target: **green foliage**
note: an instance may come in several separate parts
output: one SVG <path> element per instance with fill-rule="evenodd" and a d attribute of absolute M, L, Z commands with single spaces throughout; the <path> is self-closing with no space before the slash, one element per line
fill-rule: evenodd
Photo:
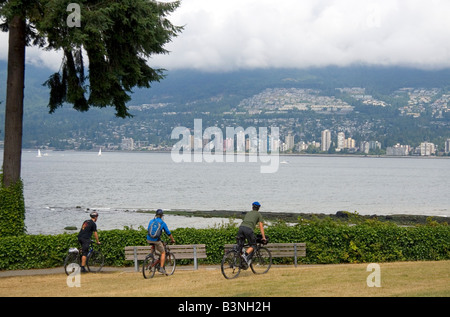
<path fill-rule="evenodd" d="M 450 229 L 447 224 L 442 225 L 436 224 L 411 227 L 401 227 L 391 223 L 374 220 L 366 220 L 353 225 L 343 222 L 329 220 L 325 219 L 297 226 L 291 230 L 296 233 L 295 240 L 307 242 L 307 257 L 301 260 L 306 263 L 351 263 L 419 260 L 441 260 L 450 258 Z"/>
<path fill-rule="evenodd" d="M 43 1 L 41 18 L 36 21 L 36 29 L 45 35 L 48 44 L 45 49 L 63 50 L 64 58 L 60 72 L 53 74 L 45 83 L 50 89 L 49 107 L 51 114 L 65 103 L 71 103 L 76 110 L 83 112 L 92 107 L 114 106 L 117 116 L 123 118 L 131 116 L 125 104 L 131 99 L 129 94 L 134 87 L 149 88 L 151 82 L 159 81 L 164 78 L 163 69 L 154 69 L 147 65 L 146 59 L 152 55 L 169 53 L 164 46 L 181 31 L 182 27 L 174 26 L 166 17 L 181 4 L 177 1 L 169 3 L 141 0 L 110 2 L 91 0 L 77 1 L 81 12 L 80 27 L 69 28 L 66 23 L 67 13 L 67 1 Z M 83 60 L 87 57 L 89 61 L 89 74 L 85 74 Z"/>
<path fill-rule="evenodd" d="M 22 235 L 26 232 L 25 223 L 25 207 L 23 193 L 23 187 L 22 180 L 8 187 L 4 187 L 2 182 L 3 178 L 3 174 L 0 173 L 0 237 Z"/>
<path fill-rule="evenodd" d="M 394 224 L 372 220 L 367 220 L 354 225 L 327 218 L 300 223 L 294 226 L 280 222 L 265 228 L 266 235 L 270 237 L 270 242 L 307 242 L 307 256 L 299 259 L 299 263 L 312 264 L 381 262 L 427 260 L 450 260 L 450 227 L 446 224 L 431 223 L 412 227 L 400 227 Z M 62 265 L 69 247 L 78 247 L 77 233 L 57 235 L 24 235 L 20 237 L 0 237 L 0 269 L 21 269 L 55 267 Z M 198 262 L 217 265 L 222 260 L 224 244 L 234 243 L 238 228 L 232 225 L 225 225 L 220 227 L 207 229 L 179 228 L 171 231 L 178 244 L 206 244 L 207 258 Z M 99 236 L 102 243 L 99 247 L 105 256 L 106 265 L 117 266 L 133 265 L 132 261 L 124 261 L 124 246 L 146 245 L 146 230 L 141 228 L 137 230 L 132 229 L 100 231 Z M 292 259 L 274 259 L 275 263 L 292 263 Z M 184 260 L 181 264 L 189 262 Z"/>

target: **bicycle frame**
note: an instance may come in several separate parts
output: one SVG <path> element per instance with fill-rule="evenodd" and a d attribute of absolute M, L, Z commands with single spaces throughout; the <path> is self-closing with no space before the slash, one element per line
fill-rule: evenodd
<path fill-rule="evenodd" d="M 156 245 L 152 244 L 152 248 L 150 253 L 146 257 L 143 264 L 142 271 L 144 278 L 152 278 L 156 270 L 158 270 L 161 266 L 161 253 L 156 258 L 155 246 Z M 162 241 L 164 248 L 166 256 L 166 260 L 168 260 L 172 269 L 168 275 L 172 275 L 175 271 L 176 261 L 175 256 L 171 253 L 169 248 L 166 242 Z M 165 267 L 167 263 L 166 261 L 164 267 Z"/>
<path fill-rule="evenodd" d="M 222 274 L 228 279 L 232 279 L 237 277 L 242 269 L 246 270 L 250 267 L 254 274 L 263 274 L 268 272 L 272 264 L 272 259 L 270 251 L 265 247 L 263 245 L 267 244 L 268 239 L 265 241 L 257 239 L 257 243 L 252 253 L 251 254 L 249 264 L 243 256 L 245 248 L 251 246 L 243 240 L 238 239 L 236 245 L 230 250 L 226 252 L 222 260 L 221 267 Z"/>
<path fill-rule="evenodd" d="M 95 266 L 99 266 L 98 268 L 94 270 L 94 272 L 98 272 L 102 269 L 104 262 L 104 258 L 100 251 L 96 251 L 94 248 L 94 241 L 91 241 L 89 247 L 88 252 L 86 256 L 87 261 L 86 263 L 90 272 L 92 272 L 90 264 L 95 264 L 93 265 Z M 66 270 L 66 267 L 71 263 L 75 263 L 79 265 L 77 266 L 81 266 L 82 260 L 82 249 L 80 248 L 69 248 L 69 251 L 66 257 L 66 259 L 64 263 L 64 267 L 67 275 L 71 273 Z M 100 262 L 97 262 L 98 258 L 96 258 L 94 262 L 90 263 L 91 257 L 94 252 L 97 252 L 98 255 L 100 255 Z"/>
<path fill-rule="evenodd" d="M 82 254 L 82 249 L 80 248 L 69 248 L 69 254 L 72 253 L 76 253 L 77 255 L 77 261 L 79 265 L 81 263 L 81 259 L 83 255 Z M 88 252 L 86 256 L 87 258 L 94 250 L 93 245 L 92 241 L 89 247 Z"/>
<path fill-rule="evenodd" d="M 167 243 L 163 241 L 160 241 L 163 243 L 164 249 L 166 254 L 170 252 L 170 249 Z M 151 244 L 152 249 L 149 254 L 151 254 L 155 255 L 155 249 L 156 251 L 155 244 Z M 161 254 L 159 254 L 159 258 L 158 258 L 160 261 Z"/>
<path fill-rule="evenodd" d="M 250 244 L 244 242 L 246 241 L 242 240 L 237 239 L 237 242 L 235 246 L 235 250 L 239 252 L 239 253 L 242 258 L 243 252 L 241 252 L 243 248 L 248 249 L 249 246 L 250 248 Z M 264 242 L 260 237 L 257 237 L 256 242 L 256 246 L 253 251 L 251 255 L 251 259 L 252 258 L 254 254 L 260 250 L 261 248 L 262 247 L 268 243 L 268 239 L 267 238 Z"/>

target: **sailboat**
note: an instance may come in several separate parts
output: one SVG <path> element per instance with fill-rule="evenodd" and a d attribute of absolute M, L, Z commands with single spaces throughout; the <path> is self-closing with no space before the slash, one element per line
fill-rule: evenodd
<path fill-rule="evenodd" d="M 101 148 L 100 147 L 98 154 L 98 156 L 101 156 L 102 154 Z"/>
<path fill-rule="evenodd" d="M 40 149 L 38 149 L 38 152 L 37 157 L 42 157 Z"/>

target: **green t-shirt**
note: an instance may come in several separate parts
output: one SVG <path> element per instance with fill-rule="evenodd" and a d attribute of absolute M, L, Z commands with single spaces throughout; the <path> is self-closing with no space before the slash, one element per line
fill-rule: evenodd
<path fill-rule="evenodd" d="M 242 226 L 248 227 L 252 229 L 252 230 L 255 228 L 256 224 L 263 221 L 262 215 L 258 212 L 260 211 L 252 210 L 246 214 L 241 225 Z"/>

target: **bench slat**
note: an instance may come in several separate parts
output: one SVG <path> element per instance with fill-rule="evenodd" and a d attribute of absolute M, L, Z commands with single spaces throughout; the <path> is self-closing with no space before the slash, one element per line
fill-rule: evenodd
<path fill-rule="evenodd" d="M 306 257 L 306 243 L 269 243 L 265 246 L 271 253 L 272 257 L 294 257 L 294 263 L 297 267 L 297 257 Z M 236 245 L 234 244 L 224 244 L 224 251 L 226 252 L 231 249 Z"/>
<path fill-rule="evenodd" d="M 271 251 L 272 258 L 273 257 L 290 257 L 294 256 L 294 253 L 292 252 L 273 252 Z M 306 255 L 306 251 L 297 251 L 297 256 L 300 257 L 300 256 L 305 257 Z"/>
<path fill-rule="evenodd" d="M 306 243 L 268 243 L 265 247 L 270 250 L 272 257 L 295 257 L 295 265 L 297 265 L 297 257 L 306 257 Z M 194 245 L 172 245 L 169 247 L 171 252 L 175 254 L 175 259 L 194 259 L 194 265 L 197 269 L 197 259 L 203 258 L 207 258 L 206 249 L 206 244 L 197 244 L 195 253 L 194 251 Z M 143 261 L 153 247 L 148 245 L 145 246 L 125 246 L 125 260 L 134 260 L 137 269 L 137 261 Z M 235 246 L 235 244 L 224 244 L 224 251 L 226 252 Z"/>
<path fill-rule="evenodd" d="M 267 246 L 271 246 L 284 247 L 293 247 L 294 245 L 294 243 L 268 243 Z M 297 246 L 301 246 L 305 247 L 306 245 L 306 243 L 296 243 Z"/>
<path fill-rule="evenodd" d="M 169 246 L 170 251 L 174 254 L 176 259 L 194 259 L 194 265 L 197 269 L 197 259 L 203 258 L 207 258 L 206 249 L 206 244 L 197 244 L 195 245 L 173 245 Z M 147 245 L 145 246 L 125 246 L 125 260 L 134 260 L 136 269 L 138 272 L 138 266 L 137 261 L 142 261 L 149 254 L 153 246 Z M 154 252 L 158 255 L 160 253 Z M 193 250 L 195 246 L 195 251 Z"/>

